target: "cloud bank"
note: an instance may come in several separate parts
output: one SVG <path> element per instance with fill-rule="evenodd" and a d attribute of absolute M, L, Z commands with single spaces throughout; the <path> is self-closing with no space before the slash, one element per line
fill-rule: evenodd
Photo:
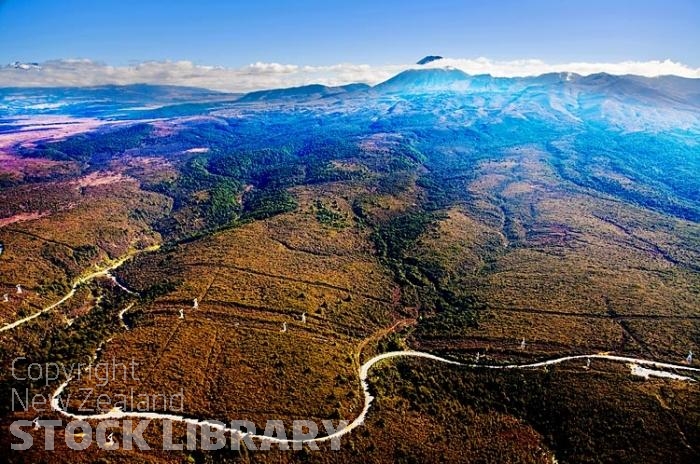
<path fill-rule="evenodd" d="M 40 68 L 23 69 L 15 66 L 0 67 L 0 87 L 75 86 L 89 86 L 109 84 L 121 85 L 139 83 L 164 84 L 193 86 L 225 91 L 242 92 L 264 89 L 288 87 L 317 83 L 328 85 L 340 85 L 359 82 L 373 84 L 383 81 L 404 70 L 418 66 L 413 64 L 374 66 L 350 63 L 327 66 L 303 66 L 287 64 L 257 62 L 240 68 L 197 65 L 189 61 L 150 61 L 128 66 L 113 66 L 86 59 L 50 60 L 40 64 Z M 633 74 L 650 77 L 662 75 L 674 75 L 692 78 L 700 78 L 700 68 L 692 68 L 680 63 L 669 60 L 659 61 L 628 61 L 616 63 L 599 63 L 577 62 L 558 64 L 551 64 L 536 59 L 497 61 L 486 58 L 468 59 L 454 59 L 449 58 L 426 65 L 430 67 L 452 66 L 471 74 L 488 74 L 501 77 L 532 76 L 552 72 L 572 72 L 585 75 L 601 72 L 612 74 Z"/>

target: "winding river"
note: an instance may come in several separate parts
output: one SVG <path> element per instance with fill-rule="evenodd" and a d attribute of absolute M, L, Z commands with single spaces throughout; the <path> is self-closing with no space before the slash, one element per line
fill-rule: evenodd
<path fill-rule="evenodd" d="M 200 426 L 204 426 L 230 433 L 240 439 L 247 437 L 268 441 L 272 443 L 283 443 L 290 444 L 328 441 L 342 437 L 364 423 L 367 414 L 374 399 L 369 390 L 368 378 L 370 369 L 380 362 L 385 360 L 402 357 L 415 357 L 473 369 L 534 369 L 576 360 L 596 359 L 611 362 L 626 363 L 630 365 L 632 373 L 636 375 L 662 377 L 678 380 L 696 382 L 694 378 L 655 369 L 669 369 L 692 372 L 700 372 L 699 368 L 636 358 L 601 354 L 569 356 L 528 364 L 492 365 L 468 364 L 444 358 L 428 353 L 416 351 L 394 351 L 378 355 L 365 362 L 359 369 L 359 376 L 364 395 L 364 407 L 361 413 L 347 426 L 323 437 L 301 440 L 271 437 L 249 433 L 243 433 L 239 430 L 214 421 L 202 420 L 172 414 L 149 412 L 125 412 L 119 409 L 113 409 L 102 414 L 83 415 L 70 412 L 61 406 L 61 395 L 72 379 L 68 379 L 57 388 L 51 398 L 51 408 L 67 418 L 81 420 L 99 420 L 129 418 L 160 420 L 167 420 Z"/>
<path fill-rule="evenodd" d="M 208 426 L 213 429 L 223 430 L 241 439 L 248 437 L 276 443 L 292 444 L 330 441 L 342 437 L 364 423 L 374 398 L 370 393 L 368 381 L 369 371 L 378 363 L 385 360 L 402 357 L 420 358 L 466 368 L 479 369 L 511 370 L 518 369 L 535 369 L 571 361 L 596 359 L 608 362 L 625 363 L 629 365 L 632 374 L 647 378 L 651 376 L 665 378 L 672 380 L 696 382 L 695 378 L 665 371 L 672 370 L 700 373 L 700 369 L 689 366 L 636 358 L 603 354 L 598 354 L 567 356 L 549 360 L 527 364 L 493 365 L 464 363 L 440 357 L 429 353 L 416 351 L 392 351 L 375 356 L 359 367 L 359 378 L 364 394 L 364 407 L 360 414 L 345 427 L 325 436 L 319 438 L 300 440 L 272 437 L 250 433 L 245 433 L 216 421 L 203 420 L 165 413 L 130 411 L 126 412 L 119 409 L 113 409 L 104 413 L 85 415 L 71 412 L 61 406 L 61 396 L 71 381 L 71 376 L 54 391 L 51 400 L 52 409 L 66 418 L 80 420 L 100 420 L 130 418 L 156 420 L 167 420 L 199 426 Z M 78 287 L 99 277 L 111 278 L 123 290 L 132 295 L 136 294 L 120 284 L 110 272 L 123 264 L 138 253 L 157 250 L 158 246 L 153 246 L 130 254 L 113 263 L 108 267 L 80 278 L 73 283 L 70 291 L 58 301 L 29 316 L 0 327 L 0 333 L 17 327 L 61 305 L 74 296 Z M 118 316 L 125 329 L 130 329 L 123 321 L 124 314 L 133 307 L 133 303 L 120 311 Z"/>

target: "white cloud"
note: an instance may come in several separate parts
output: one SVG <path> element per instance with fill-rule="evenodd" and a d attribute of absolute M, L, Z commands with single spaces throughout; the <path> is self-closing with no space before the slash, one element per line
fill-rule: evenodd
<path fill-rule="evenodd" d="M 375 66 L 345 63 L 328 66 L 304 66 L 288 64 L 258 62 L 239 68 L 230 68 L 198 65 L 188 61 L 148 61 L 129 66 L 113 66 L 86 59 L 66 59 L 43 62 L 40 69 L 18 69 L 11 67 L 0 68 L 0 87 L 15 86 L 84 86 L 110 84 L 150 83 L 194 86 L 226 91 L 243 92 L 261 89 L 287 87 L 318 83 L 328 85 L 340 85 L 358 82 L 375 84 L 389 78 L 399 72 L 417 66 L 413 65 L 395 65 Z M 700 68 L 691 68 L 683 64 L 668 60 L 639 62 L 631 61 L 615 63 L 594 63 L 578 62 L 558 64 L 550 64 L 534 59 L 507 61 L 496 61 L 485 58 L 471 59 L 447 59 L 431 63 L 428 67 L 452 66 L 461 69 L 470 74 L 490 74 L 504 77 L 537 75 L 549 72 L 573 72 L 585 75 L 600 72 L 615 74 L 635 74 L 650 77 L 669 74 L 687 77 L 700 78 Z"/>
<path fill-rule="evenodd" d="M 431 63 L 427 66 L 437 67 L 442 66 L 451 66 L 462 70 L 470 74 L 490 74 L 495 76 L 504 77 L 532 76 L 552 72 L 570 72 L 585 75 L 603 72 L 616 75 L 631 74 L 649 77 L 654 77 L 662 75 L 674 75 L 691 78 L 700 78 L 700 68 L 691 68 L 683 64 L 669 60 L 635 61 L 627 61 L 615 63 L 603 63 L 575 62 L 560 64 L 549 64 L 537 59 L 529 59 L 509 61 L 494 61 L 483 57 L 475 59 L 446 59 Z"/>

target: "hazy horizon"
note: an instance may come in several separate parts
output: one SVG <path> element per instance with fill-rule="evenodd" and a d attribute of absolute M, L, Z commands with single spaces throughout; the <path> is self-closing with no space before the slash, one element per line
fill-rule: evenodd
<path fill-rule="evenodd" d="M 140 83 L 185 85 L 237 92 L 311 84 L 340 85 L 358 82 L 375 84 L 405 70 L 425 55 L 436 54 L 453 58 L 449 64 L 471 74 L 490 74 L 503 77 L 537 75 L 552 72 L 631 74 L 646 76 L 672 75 L 700 78 L 700 29 L 700 3 L 690 0 L 667 2 L 659 0 L 594 0 L 581 4 L 540 0 L 484 2 L 441 0 L 428 4 L 414 0 L 376 2 L 364 0 L 348 3 L 302 0 L 291 5 L 279 0 L 260 0 L 252 3 L 209 0 L 195 3 L 152 1 L 148 2 L 68 0 L 63 2 L 0 0 L 0 44 L 0 64 L 40 62 L 42 70 L 0 67 L 0 86 L 79 86 Z"/>
<path fill-rule="evenodd" d="M 198 65 L 190 61 L 153 61 L 124 66 L 114 66 L 87 59 L 52 60 L 40 63 L 38 68 L 26 63 L 10 63 L 0 69 L 0 87 L 84 87 L 104 85 L 119 85 L 142 84 L 189 86 L 221 91 L 242 92 L 317 84 L 336 86 L 358 83 L 373 85 L 384 81 L 405 70 L 418 68 L 449 67 L 459 69 L 471 75 L 489 74 L 495 77 L 525 77 L 545 74 L 570 72 L 584 76 L 599 73 L 653 77 L 670 75 L 689 78 L 700 78 L 700 68 L 695 69 L 669 60 L 657 60 L 645 62 L 594 63 L 580 62 L 556 64 L 534 59 L 528 59 L 500 62 L 481 57 L 476 59 L 461 59 L 447 58 L 422 66 L 413 63 L 378 66 L 363 64 L 342 63 L 330 66 L 316 66 L 258 62 L 239 68 L 229 68 L 218 66 Z"/>

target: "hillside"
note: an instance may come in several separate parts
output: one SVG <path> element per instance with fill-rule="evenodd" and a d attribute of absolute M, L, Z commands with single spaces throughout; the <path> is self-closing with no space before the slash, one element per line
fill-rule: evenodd
<path fill-rule="evenodd" d="M 144 435 L 154 451 L 113 450 L 107 455 L 110 462 L 621 462 L 697 462 L 700 451 L 700 410 L 697 361 L 685 359 L 700 346 L 700 80 L 563 73 L 510 79 L 434 67 L 410 69 L 376 86 L 309 86 L 233 95 L 188 88 L 140 86 L 68 89 L 0 89 L 0 296 L 7 292 L 9 301 L 0 304 L 0 381 L 4 387 L 66 400 L 63 408 L 14 408 L 7 393 L 0 402 L 0 426 L 5 433 L 13 420 L 66 419 L 86 406 L 94 414 L 108 414 L 114 405 L 99 404 L 98 396 L 183 394 L 174 439 L 187 441 L 186 420 L 250 421 L 262 432 L 268 419 L 280 420 L 291 437 L 294 419 L 363 421 L 341 437 L 340 451 L 316 452 L 306 442 L 301 450 L 264 452 L 183 450 L 162 452 L 162 414 L 174 414 L 163 401 L 127 402 L 121 410 L 138 423 L 143 408 L 156 416 Z M 25 373 L 31 364 L 90 362 L 138 363 L 133 376 L 102 381 L 94 376 L 21 379 L 11 376 L 12 365 Z M 10 455 L 15 462 L 93 462 L 106 457 L 96 446 L 78 454 L 58 439 L 56 452 L 35 448 Z M 419 350 L 424 357 L 403 354 L 371 363 L 376 354 Z M 14 439 L 3 432 L 0 443 L 6 450 Z"/>

